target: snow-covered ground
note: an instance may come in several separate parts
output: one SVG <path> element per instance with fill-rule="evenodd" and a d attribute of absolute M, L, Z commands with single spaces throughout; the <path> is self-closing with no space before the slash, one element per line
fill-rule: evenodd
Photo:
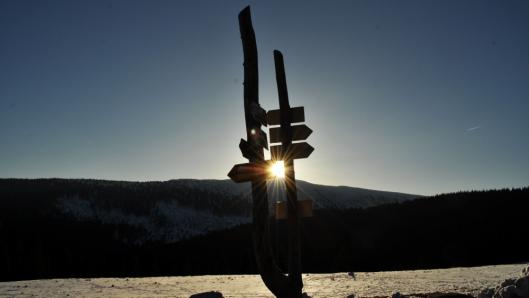
<path fill-rule="evenodd" d="M 188 297 L 193 294 L 211 291 L 217 291 L 222 293 L 224 297 L 273 297 L 263 284 L 258 275 L 221 275 L 219 276 L 195 276 L 140 278 L 107 278 L 38 280 L 7 282 L 0 282 L 0 297 Z M 356 273 L 356 280 L 346 273 L 324 274 L 305 274 L 303 278 L 305 286 L 303 290 L 313 297 L 346 297 L 354 293 L 356 297 L 386 297 L 396 292 L 407 295 L 414 294 L 418 295 L 437 292 L 456 292 L 476 295 L 481 290 L 485 288 L 493 288 L 506 279 L 519 277 L 522 270 L 527 264 L 506 265 L 432 270 L 402 271 L 392 272 Z"/>

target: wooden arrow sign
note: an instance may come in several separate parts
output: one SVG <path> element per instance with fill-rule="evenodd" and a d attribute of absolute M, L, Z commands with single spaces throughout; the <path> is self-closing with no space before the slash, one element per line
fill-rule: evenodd
<path fill-rule="evenodd" d="M 242 138 L 239 144 L 239 147 L 243 156 L 251 161 L 258 160 L 262 159 L 262 154 L 260 154 L 259 149 L 254 146 L 253 147 L 250 143 L 243 139 Z"/>
<path fill-rule="evenodd" d="M 267 121 L 266 112 L 258 103 L 252 102 L 250 105 L 250 112 L 253 118 L 262 125 L 265 126 L 267 126 Z"/>
<path fill-rule="evenodd" d="M 268 150 L 269 149 L 268 146 L 267 135 L 265 132 L 258 128 L 252 128 L 251 127 L 249 136 L 250 135 L 253 141 L 253 143 Z"/>
<path fill-rule="evenodd" d="M 269 179 L 273 177 L 268 169 L 268 163 L 245 163 L 243 164 L 237 164 L 229 171 L 228 175 L 234 182 L 238 183 L 252 181 L 259 179 Z"/>
<path fill-rule="evenodd" d="M 292 134 L 292 141 L 297 141 L 304 140 L 308 138 L 312 132 L 312 130 L 307 126 L 303 124 L 301 125 L 297 125 L 291 126 Z M 279 143 L 283 141 L 281 135 L 282 137 L 281 127 L 275 127 L 269 129 L 270 135 L 270 143 Z"/>
<path fill-rule="evenodd" d="M 314 148 L 305 142 L 300 143 L 295 143 L 291 144 L 285 152 L 282 145 L 270 146 L 270 151 L 272 160 L 288 160 L 306 158 L 313 152 Z"/>
<path fill-rule="evenodd" d="M 292 107 L 294 108 L 290 108 L 290 115 L 291 123 L 305 122 L 304 111 L 304 107 Z M 267 118 L 269 126 L 270 125 L 279 125 L 281 124 L 280 115 L 280 110 L 278 109 L 276 110 L 269 110 L 267 114 Z"/>
<path fill-rule="evenodd" d="M 314 216 L 313 215 L 313 201 L 311 200 L 300 200 L 298 201 L 297 202 L 297 209 L 296 207 L 298 217 L 301 218 L 305 218 Z M 276 220 L 286 219 L 288 218 L 287 203 L 283 201 L 276 202 L 275 216 Z"/>

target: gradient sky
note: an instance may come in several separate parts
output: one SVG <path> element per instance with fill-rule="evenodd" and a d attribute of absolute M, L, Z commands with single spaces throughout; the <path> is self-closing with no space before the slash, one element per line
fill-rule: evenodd
<path fill-rule="evenodd" d="M 0 177 L 35 178 L 40 177 L 89 178 L 127 180 L 164 180 L 180 178 L 205 178 L 224 179 L 233 164 L 245 162 L 238 148 L 239 139 L 245 136 L 243 112 L 243 58 L 237 16 L 240 10 L 250 3 L 259 52 L 261 106 L 268 110 L 279 108 L 273 65 L 273 49 L 280 49 L 284 55 L 291 106 L 305 106 L 307 125 L 315 131 L 307 141 L 316 149 L 310 157 L 296 162 L 297 178 L 320 184 L 343 185 L 424 194 L 465 190 L 529 185 L 529 1 L 306 1 L 285 3 L 280 1 L 0 1 Z"/>

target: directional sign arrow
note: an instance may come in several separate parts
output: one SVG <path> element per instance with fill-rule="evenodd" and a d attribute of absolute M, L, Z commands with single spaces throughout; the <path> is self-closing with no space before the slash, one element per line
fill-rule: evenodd
<path fill-rule="evenodd" d="M 252 161 L 254 160 L 258 160 L 262 158 L 262 156 L 259 152 L 259 148 L 253 147 L 250 143 L 243 139 L 242 138 L 239 144 L 239 147 L 243 156 L 244 157 Z"/>
<path fill-rule="evenodd" d="M 307 158 L 315 149 L 306 142 L 300 143 L 294 143 L 289 146 L 285 151 L 282 145 L 271 146 L 270 149 L 272 160 L 283 160 L 296 159 Z"/>
<path fill-rule="evenodd" d="M 263 109 L 258 103 L 252 102 L 250 105 L 250 112 L 253 118 L 262 125 L 267 127 L 267 123 L 266 110 Z"/>
<path fill-rule="evenodd" d="M 311 217 L 313 216 L 313 201 L 311 200 L 300 200 L 298 201 L 297 202 L 297 208 L 298 217 L 302 218 Z M 275 216 L 276 220 L 286 219 L 288 218 L 287 203 L 283 201 L 276 202 Z"/>
<path fill-rule="evenodd" d="M 305 121 L 304 112 L 304 107 L 292 107 L 294 108 L 290 108 L 290 115 L 291 123 L 303 122 Z M 278 109 L 276 110 L 269 110 L 267 114 L 267 118 L 269 126 L 270 125 L 280 125 L 281 123 L 280 118 L 280 110 Z"/>
<path fill-rule="evenodd" d="M 260 129 L 256 128 L 251 128 L 250 131 L 250 135 L 252 138 L 254 142 L 257 146 L 260 146 L 268 150 L 268 146 L 267 135 L 265 132 Z"/>
<path fill-rule="evenodd" d="M 264 163 L 251 163 L 237 164 L 229 171 L 228 175 L 234 182 L 238 183 L 252 181 L 258 179 L 269 179 L 273 178 L 272 174 L 269 170 L 269 161 Z"/>
<path fill-rule="evenodd" d="M 292 134 L 292 141 L 295 141 L 304 140 L 308 138 L 312 132 L 312 130 L 307 126 L 303 124 L 301 125 L 295 125 L 291 126 Z M 279 143 L 283 141 L 282 138 L 282 134 L 281 127 L 275 127 L 269 129 L 270 135 L 270 143 Z"/>

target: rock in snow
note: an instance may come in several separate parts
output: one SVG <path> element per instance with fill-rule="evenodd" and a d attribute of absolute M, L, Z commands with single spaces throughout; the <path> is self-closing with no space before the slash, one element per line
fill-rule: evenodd
<path fill-rule="evenodd" d="M 223 298 L 223 297 L 222 293 L 215 291 L 209 291 L 211 292 L 207 292 L 195 294 L 190 296 L 189 298 Z"/>
<path fill-rule="evenodd" d="M 528 276 L 529 274 L 529 266 L 527 267 L 522 270 L 522 277 L 524 276 Z"/>
<path fill-rule="evenodd" d="M 477 298 L 529 298 L 529 267 L 525 267 L 522 271 L 521 277 L 517 279 L 510 278 L 503 281 L 500 285 L 493 289 L 489 288 L 485 289 L 478 294 Z"/>

